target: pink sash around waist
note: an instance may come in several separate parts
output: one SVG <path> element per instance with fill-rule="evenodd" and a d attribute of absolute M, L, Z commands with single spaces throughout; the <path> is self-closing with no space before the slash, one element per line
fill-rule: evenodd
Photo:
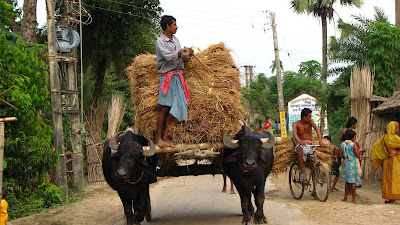
<path fill-rule="evenodd" d="M 171 80 L 174 75 L 178 75 L 181 81 L 182 85 L 186 100 L 188 101 L 189 99 L 189 94 L 187 85 L 185 80 L 183 76 L 183 72 L 182 70 L 178 72 L 174 71 L 170 71 L 166 73 L 162 73 L 159 75 L 164 76 L 164 75 L 166 76 L 161 86 L 162 93 L 165 95 L 167 95 Z"/>

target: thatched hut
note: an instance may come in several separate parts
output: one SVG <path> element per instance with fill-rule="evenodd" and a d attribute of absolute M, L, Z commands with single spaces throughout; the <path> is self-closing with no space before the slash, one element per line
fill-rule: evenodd
<path fill-rule="evenodd" d="M 365 158 L 364 171 L 364 178 L 373 178 L 377 180 L 381 179 L 381 169 L 378 169 L 374 174 L 372 163 L 370 159 L 372 146 L 384 133 L 387 125 L 391 121 L 400 121 L 400 91 L 395 92 L 393 96 L 389 98 L 377 97 L 370 98 L 371 105 L 373 108 L 371 112 L 370 121 L 366 135 L 366 140 L 363 147 L 366 151 L 363 158 Z"/>

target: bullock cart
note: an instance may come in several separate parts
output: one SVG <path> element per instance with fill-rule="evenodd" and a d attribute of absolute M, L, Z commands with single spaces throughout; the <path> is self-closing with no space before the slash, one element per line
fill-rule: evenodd
<path fill-rule="evenodd" d="M 244 118 L 245 111 L 240 101 L 240 71 L 235 65 L 229 50 L 222 42 L 211 46 L 197 55 L 191 60 L 185 64 L 184 76 L 188 85 L 190 96 L 188 107 L 188 119 L 183 122 L 173 121 L 169 129 L 170 139 L 178 145 L 174 148 L 157 148 L 158 166 L 157 176 L 171 176 L 213 174 L 223 173 L 221 162 L 224 148 L 222 142 L 224 133 L 228 130 L 232 130 L 233 135 L 240 130 L 242 125 L 240 121 Z M 156 63 L 156 55 L 142 54 L 133 59 L 133 63 L 125 70 L 129 79 L 135 113 L 136 127 L 142 135 L 154 141 L 159 107 L 157 104 L 159 88 L 159 74 Z"/>
<path fill-rule="evenodd" d="M 170 176 L 216 174 L 223 172 L 221 163 L 224 150 L 223 135 L 227 130 L 232 130 L 231 134 L 235 134 L 241 129 L 245 114 L 245 109 L 241 103 L 240 88 L 240 72 L 231 56 L 231 52 L 222 42 L 211 46 L 199 53 L 196 57 L 185 64 L 184 76 L 187 82 L 190 95 L 187 120 L 183 122 L 173 121 L 169 132 L 171 140 L 179 145 L 174 148 L 157 148 L 158 164 L 160 168 L 157 172 L 158 176 Z M 132 95 L 132 101 L 136 115 L 136 126 L 141 134 L 150 139 L 155 141 L 156 124 L 158 113 L 159 72 L 157 70 L 155 55 L 143 54 L 133 59 L 133 63 L 125 70 L 129 79 Z M 287 169 L 295 159 L 293 149 L 294 147 L 290 140 L 284 138 L 280 141 L 277 139 L 273 172 L 279 172 Z M 329 149 L 316 148 L 317 153 L 327 167 L 329 165 Z"/>

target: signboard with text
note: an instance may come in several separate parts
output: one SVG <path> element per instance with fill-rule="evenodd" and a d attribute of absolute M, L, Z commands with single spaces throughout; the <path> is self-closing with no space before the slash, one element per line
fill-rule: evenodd
<path fill-rule="evenodd" d="M 293 122 L 297 121 L 301 119 L 301 112 L 304 108 L 308 108 L 312 110 L 312 118 L 319 128 L 320 126 L 320 109 L 321 108 L 316 105 L 317 102 L 315 98 L 307 94 L 302 94 L 288 103 L 288 122 L 287 126 L 289 131 L 290 131 L 294 130 L 292 128 Z M 327 121 L 325 118 L 325 122 L 324 129 L 327 130 Z"/>
<path fill-rule="evenodd" d="M 287 137 L 287 129 L 286 124 L 285 111 L 280 111 L 280 117 L 281 133 L 281 137 Z"/>

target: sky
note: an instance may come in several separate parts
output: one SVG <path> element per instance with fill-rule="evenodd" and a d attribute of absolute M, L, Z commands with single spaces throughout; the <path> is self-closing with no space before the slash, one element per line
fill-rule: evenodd
<path fill-rule="evenodd" d="M 316 60 L 322 63 L 322 31 L 320 19 L 306 14 L 296 14 L 290 7 L 290 0 L 203 0 L 199 1 L 187 0 L 159 0 L 164 11 L 161 15 L 171 15 L 176 18 L 178 27 L 176 35 L 182 46 L 191 47 L 197 47 L 202 50 L 206 49 L 209 45 L 224 42 L 231 52 L 238 68 L 244 73 L 244 65 L 254 66 L 255 74 L 263 73 L 268 76 L 272 75 L 270 67 L 275 59 L 273 37 L 270 19 L 270 12 L 274 12 L 275 16 L 278 40 L 279 56 L 282 62 L 284 71 L 298 71 L 300 63 L 310 60 Z M 361 15 L 367 18 L 373 18 L 375 6 L 381 7 L 393 25 L 395 21 L 394 0 L 363 0 L 363 4 L 360 8 L 345 6 L 341 6 L 338 2 L 334 7 L 336 12 L 332 21 L 328 23 L 328 37 L 333 36 L 339 37 L 340 33 L 337 29 L 337 22 L 339 17 L 346 22 L 354 21 L 350 15 Z M 38 21 L 39 25 L 46 23 L 45 0 L 38 0 Z"/>

